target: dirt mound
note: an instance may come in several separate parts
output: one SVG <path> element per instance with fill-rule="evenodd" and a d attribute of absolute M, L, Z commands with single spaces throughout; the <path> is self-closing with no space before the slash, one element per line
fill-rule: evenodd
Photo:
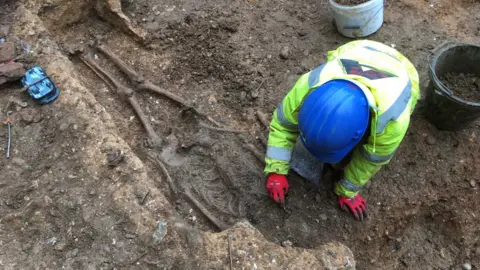
<path fill-rule="evenodd" d="M 457 96 L 465 100 L 475 102 L 480 102 L 480 78 L 474 74 L 454 73 L 447 73 L 440 79 L 445 85 L 447 87 Z"/>

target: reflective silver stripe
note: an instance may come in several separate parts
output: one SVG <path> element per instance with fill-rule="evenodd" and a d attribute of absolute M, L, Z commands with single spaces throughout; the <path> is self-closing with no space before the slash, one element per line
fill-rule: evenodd
<path fill-rule="evenodd" d="M 288 149 L 271 146 L 268 146 L 267 149 L 266 157 L 269 158 L 270 158 L 283 161 L 290 161 L 292 153 L 292 151 Z"/>
<path fill-rule="evenodd" d="M 394 56 L 386 52 L 378 50 L 378 49 L 368 46 L 364 46 L 364 48 L 372 51 L 381 53 L 386 55 L 394 59 L 399 62 L 401 61 Z"/>
<path fill-rule="evenodd" d="M 360 147 L 360 152 L 365 159 L 373 163 L 383 163 L 388 161 L 394 156 L 395 152 L 395 150 L 393 153 L 386 156 L 383 156 L 372 154 L 366 151 L 364 147 Z"/>
<path fill-rule="evenodd" d="M 283 102 L 279 104 L 279 105 L 277 108 L 277 117 L 281 125 L 289 129 L 294 129 L 294 130 L 298 129 L 298 125 L 295 124 L 289 121 L 286 117 L 283 110 Z"/>
<path fill-rule="evenodd" d="M 384 112 L 378 117 L 377 127 L 376 130 L 377 134 L 383 132 L 387 125 L 389 121 L 393 120 L 397 120 L 400 116 L 406 109 L 411 97 L 411 90 L 412 84 L 410 80 L 409 80 L 406 86 L 401 93 L 395 102 Z"/>
<path fill-rule="evenodd" d="M 326 64 L 323 64 L 321 65 L 310 72 L 308 80 L 308 83 L 310 88 L 314 86 L 319 83 L 320 79 L 320 75 Z"/>
<path fill-rule="evenodd" d="M 364 186 L 362 185 L 356 185 L 350 182 L 348 179 L 344 178 L 340 183 L 342 185 L 347 189 L 350 191 L 355 192 L 361 191 L 362 190 Z"/>

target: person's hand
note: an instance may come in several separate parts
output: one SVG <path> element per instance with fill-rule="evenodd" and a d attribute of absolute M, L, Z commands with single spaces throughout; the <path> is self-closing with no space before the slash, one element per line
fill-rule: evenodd
<path fill-rule="evenodd" d="M 357 195 L 351 198 L 343 197 L 339 197 L 338 201 L 341 209 L 345 211 L 349 211 L 354 215 L 357 220 L 359 220 L 363 221 L 367 216 L 367 202 L 359 195 L 361 194 L 357 194 Z"/>
<path fill-rule="evenodd" d="M 266 187 L 269 193 L 271 198 L 277 203 L 284 204 L 285 202 L 285 196 L 288 192 L 289 186 L 286 176 L 273 173 L 271 173 L 268 177 L 266 185 Z"/>

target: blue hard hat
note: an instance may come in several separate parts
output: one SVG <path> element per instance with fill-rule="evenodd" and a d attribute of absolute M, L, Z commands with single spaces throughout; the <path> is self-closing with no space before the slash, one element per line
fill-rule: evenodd
<path fill-rule="evenodd" d="M 334 79 L 323 84 L 314 90 L 305 98 L 299 113 L 298 120 L 301 140 L 308 151 L 318 159 L 326 163 L 338 163 L 360 142 L 368 127 L 370 116 L 370 110 L 368 100 L 366 95 L 360 86 L 350 81 L 341 79 Z"/>

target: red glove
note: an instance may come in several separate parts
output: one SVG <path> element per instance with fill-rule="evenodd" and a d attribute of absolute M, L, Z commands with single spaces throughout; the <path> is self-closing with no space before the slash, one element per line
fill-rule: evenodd
<path fill-rule="evenodd" d="M 273 173 L 271 173 L 268 177 L 266 187 L 272 199 L 276 202 L 282 204 L 284 204 L 285 200 L 285 196 L 288 192 L 289 186 L 286 176 Z"/>
<path fill-rule="evenodd" d="M 349 211 L 355 216 L 357 220 L 359 220 L 363 221 L 363 219 L 367 217 L 367 202 L 358 194 L 352 198 L 343 197 L 339 197 L 338 201 L 341 209 L 345 211 Z"/>

